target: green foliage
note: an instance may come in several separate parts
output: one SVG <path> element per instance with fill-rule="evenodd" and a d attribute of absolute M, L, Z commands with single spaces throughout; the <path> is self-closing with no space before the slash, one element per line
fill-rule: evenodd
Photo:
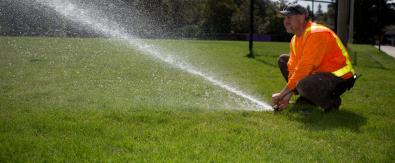
<path fill-rule="evenodd" d="M 355 0 L 355 8 L 354 31 L 354 39 L 356 43 L 364 43 L 375 44 L 375 41 L 380 39 L 380 36 L 382 36 L 384 27 L 386 26 L 395 24 L 395 3 L 388 0 Z"/>
<path fill-rule="evenodd" d="M 89 6 L 86 8 L 96 8 L 103 9 L 104 15 L 108 15 L 110 20 L 118 14 L 118 19 L 114 20 L 124 27 L 136 32 L 140 37 L 159 38 L 215 38 L 218 34 L 227 39 L 236 39 L 230 35 L 249 33 L 250 7 L 250 0 L 138 0 L 90 1 L 82 1 L 74 0 L 78 6 Z M 61 37 L 72 36 L 85 36 L 89 37 L 101 35 L 86 27 L 67 19 L 52 10 L 36 4 L 34 1 L 23 1 L 5 0 L 0 2 L 0 9 L 2 12 L 0 19 L 0 35 L 34 36 L 38 35 L 43 36 L 57 36 Z M 395 23 L 393 17 L 395 17 L 394 3 L 388 0 L 355 0 L 354 35 L 354 40 L 358 43 L 375 43 L 383 33 L 384 27 Z M 278 11 L 284 8 L 285 5 L 294 1 L 284 0 L 275 1 L 269 0 L 254 0 L 254 17 L 255 21 L 254 28 L 256 34 L 265 35 L 270 35 L 273 41 L 289 41 L 289 36 L 283 28 L 282 19 L 278 17 Z M 318 11 L 315 15 L 314 20 L 335 29 L 335 5 L 329 3 L 327 13 L 321 10 L 319 2 Z M 104 6 L 117 6 L 113 9 L 109 10 Z M 238 40 L 245 37 L 237 37 Z M 306 6 L 310 10 L 311 6 Z"/>
<path fill-rule="evenodd" d="M 395 68 L 394 59 L 367 45 L 351 45 L 352 51 L 357 53 L 358 64 L 354 68 L 363 75 L 357 82 L 354 88 L 343 96 L 343 103 L 339 112 L 324 113 L 316 108 L 310 108 L 313 112 L 309 115 L 302 114 L 295 110 L 287 110 L 281 113 L 246 111 L 237 104 L 237 97 L 202 79 L 154 59 L 119 42 L 102 39 L 0 37 L 0 162 L 124 162 L 128 161 L 145 162 L 270 162 L 361 162 L 392 162 L 394 158 L 395 132 L 394 127 L 395 109 L 393 105 L 395 82 L 393 72 Z M 172 40 L 141 40 L 158 46 L 156 50 L 163 52 L 168 51 L 196 67 L 261 99 L 269 101 L 272 93 L 281 89 L 285 84 L 276 65 L 276 61 L 279 54 L 288 52 L 288 43 L 255 43 L 255 50 L 258 55 L 255 60 L 244 57 L 247 52 L 247 42 Z"/>
<path fill-rule="evenodd" d="M 207 18 L 205 23 L 203 27 L 204 31 L 208 32 L 209 33 L 230 33 L 231 29 L 231 21 L 232 15 L 236 8 L 236 5 L 233 0 L 219 0 L 215 1 L 208 1 L 207 6 Z"/>

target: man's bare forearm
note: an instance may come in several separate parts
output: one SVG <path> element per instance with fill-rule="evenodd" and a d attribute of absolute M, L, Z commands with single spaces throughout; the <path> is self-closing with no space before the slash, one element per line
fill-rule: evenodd
<path fill-rule="evenodd" d="M 290 94 L 291 93 L 293 93 L 293 90 L 289 89 L 286 85 L 281 91 L 279 97 L 280 95 L 281 99 Z"/>

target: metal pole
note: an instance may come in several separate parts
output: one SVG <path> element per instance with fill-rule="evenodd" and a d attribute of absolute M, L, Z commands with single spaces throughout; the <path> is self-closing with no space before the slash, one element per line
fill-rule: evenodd
<path fill-rule="evenodd" d="M 254 58 L 253 49 L 253 41 L 254 25 L 254 16 L 253 12 L 254 8 L 254 0 L 251 0 L 250 3 L 250 26 L 249 43 L 249 55 L 248 53 L 247 57 Z"/>
<path fill-rule="evenodd" d="M 350 15 L 349 30 L 349 42 L 352 43 L 353 43 L 353 33 L 354 29 L 353 31 L 354 25 L 354 4 L 355 6 L 354 1 L 356 0 L 351 0 L 350 5 Z"/>
<path fill-rule="evenodd" d="M 380 28 L 381 29 L 381 1 L 378 1 L 379 5 L 378 3 L 378 11 L 379 9 L 378 13 L 379 11 L 378 16 L 378 20 L 379 30 Z M 379 37 L 378 40 L 379 38 L 378 44 L 378 48 L 380 52 L 381 50 L 381 39 L 382 35 L 381 32 L 382 34 L 381 30 L 380 31 L 379 33 Z"/>
<path fill-rule="evenodd" d="M 348 40 L 348 36 L 349 18 L 348 20 L 349 14 L 349 0 L 341 0 L 339 1 L 338 2 L 338 14 L 337 19 L 338 17 L 337 28 L 337 34 L 342 41 L 342 43 L 346 46 L 347 46 Z"/>
<path fill-rule="evenodd" d="M 315 16 L 314 11 L 314 0 L 312 0 L 312 21 L 316 20 L 315 19 L 315 17 L 314 14 Z"/>
<path fill-rule="evenodd" d="M 337 34 L 338 30 L 337 26 L 338 22 L 338 0 L 336 0 L 334 4 L 335 15 L 334 22 L 334 30 Z"/>

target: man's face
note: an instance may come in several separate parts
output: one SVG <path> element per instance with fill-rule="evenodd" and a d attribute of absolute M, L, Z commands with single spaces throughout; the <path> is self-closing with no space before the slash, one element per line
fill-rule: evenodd
<path fill-rule="evenodd" d="M 305 16 L 303 15 L 292 15 L 290 16 L 285 16 L 283 21 L 284 27 L 285 27 L 287 32 L 290 33 L 295 34 L 299 31 L 304 28 L 304 24 Z"/>

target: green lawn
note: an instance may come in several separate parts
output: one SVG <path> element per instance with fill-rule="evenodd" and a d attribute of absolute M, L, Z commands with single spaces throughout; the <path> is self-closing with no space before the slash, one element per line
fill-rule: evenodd
<path fill-rule="evenodd" d="M 369 45 L 352 45 L 351 55 L 357 62 L 356 69 L 362 76 L 351 91 L 342 96 L 343 103 L 339 112 L 323 113 L 317 108 L 312 108 L 312 114 L 306 115 L 290 109 L 280 113 L 252 111 L 245 111 L 252 108 L 242 104 L 245 100 L 201 78 L 164 63 L 117 41 L 100 39 L 56 38 L 0 37 L 0 162 L 76 162 L 121 162 L 133 160 L 137 162 L 209 162 L 260 162 L 265 161 L 308 162 L 316 161 L 325 162 L 395 162 L 395 108 L 393 102 L 395 98 L 395 60 Z M 195 67 L 263 101 L 269 101 L 272 93 L 281 89 L 285 84 L 276 65 L 277 56 L 288 51 L 288 43 L 255 43 L 255 51 L 258 57 L 254 59 L 246 58 L 248 44 L 244 42 L 220 41 L 203 41 L 143 40 L 152 44 L 159 45 L 154 50 L 174 55 Z"/>

